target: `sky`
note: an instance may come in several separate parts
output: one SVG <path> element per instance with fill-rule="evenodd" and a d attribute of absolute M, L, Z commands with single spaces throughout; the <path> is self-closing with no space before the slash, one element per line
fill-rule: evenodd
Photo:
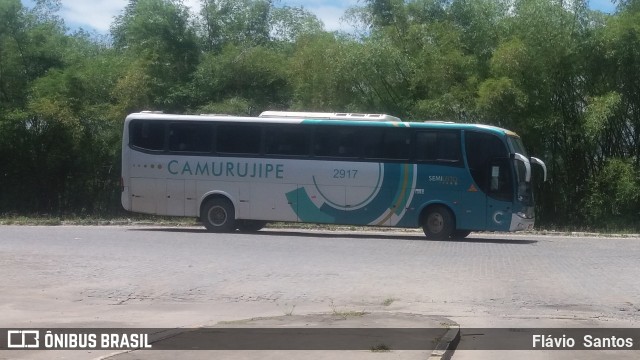
<path fill-rule="evenodd" d="M 59 15 L 64 19 L 66 25 L 72 30 L 83 28 L 89 31 L 95 31 L 101 34 L 108 34 L 110 25 L 113 20 L 124 8 L 129 0 L 61 0 L 62 8 Z M 365 0 L 278 0 L 276 4 L 292 6 L 302 6 L 307 10 L 315 14 L 325 25 L 326 31 L 348 30 L 349 26 L 340 20 L 347 8 L 363 4 Z M 590 8 L 610 13 L 615 10 L 615 5 L 609 0 L 589 0 Z M 184 4 L 192 9 L 198 9 L 200 0 L 184 0 Z M 25 6 L 31 7 L 34 0 L 21 0 Z"/>

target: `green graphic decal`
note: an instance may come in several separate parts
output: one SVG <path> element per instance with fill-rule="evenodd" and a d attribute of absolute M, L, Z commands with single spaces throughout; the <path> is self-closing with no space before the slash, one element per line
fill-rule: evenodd
<path fill-rule="evenodd" d="M 412 190 L 416 174 L 415 165 L 391 164 L 381 164 L 382 174 L 376 183 L 376 188 L 372 188 L 371 194 L 365 201 L 358 204 L 351 209 L 340 206 L 330 201 L 323 195 L 314 181 L 313 188 L 320 195 L 322 203 L 318 205 L 313 201 L 304 187 L 300 187 L 293 191 L 287 193 L 287 198 L 292 208 L 297 214 L 301 222 L 364 224 L 368 225 L 383 225 L 390 221 L 397 223 L 405 210 L 412 197 Z"/>
<path fill-rule="evenodd" d="M 301 220 L 306 222 L 329 223 L 334 223 L 336 219 L 329 215 L 324 213 L 319 209 L 316 206 L 311 200 L 305 189 L 302 187 L 286 194 L 288 201 Z"/>
<path fill-rule="evenodd" d="M 413 192 L 413 180 L 415 176 L 413 166 L 404 165 L 404 169 L 403 174 L 396 189 L 397 189 L 391 206 L 387 215 L 381 220 L 374 225 L 384 225 L 394 214 L 400 216 L 405 210 Z"/>

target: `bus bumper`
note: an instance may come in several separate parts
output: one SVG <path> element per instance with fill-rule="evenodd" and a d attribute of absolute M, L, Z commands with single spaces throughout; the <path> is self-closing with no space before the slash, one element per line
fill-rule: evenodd
<path fill-rule="evenodd" d="M 121 203 L 124 209 L 128 211 L 131 211 L 131 198 L 128 187 L 123 187 L 121 194 Z"/>
<path fill-rule="evenodd" d="M 524 214 L 520 213 L 518 214 L 514 213 L 511 220 L 510 231 L 515 232 L 513 231 L 533 230 L 535 219 L 534 217 L 529 218 Z"/>

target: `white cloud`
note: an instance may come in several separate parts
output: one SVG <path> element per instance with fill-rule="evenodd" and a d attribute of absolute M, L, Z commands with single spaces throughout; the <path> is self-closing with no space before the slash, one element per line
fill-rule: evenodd
<path fill-rule="evenodd" d="M 598 10 L 609 13 L 614 12 L 616 7 L 612 2 L 611 0 L 589 0 L 589 6 L 591 9 Z"/>
<path fill-rule="evenodd" d="M 308 11 L 316 15 L 324 24 L 327 31 L 335 31 L 340 30 L 347 31 L 351 31 L 351 26 L 341 20 L 348 8 L 363 4 L 363 0 L 284 0 L 277 4 L 281 5 L 296 6 L 302 6 Z"/>
<path fill-rule="evenodd" d="M 344 15 L 346 9 L 342 8 L 327 6 L 323 6 L 310 9 L 306 9 L 313 13 L 323 22 L 325 26 L 325 30 L 330 31 L 344 30 L 347 31 L 347 24 L 341 21 L 341 19 Z"/>
<path fill-rule="evenodd" d="M 62 7 L 60 15 L 65 21 L 66 25 L 72 29 L 83 27 L 88 30 L 95 30 L 100 33 L 107 34 L 115 16 L 120 14 L 127 4 L 127 0 L 95 0 L 91 1 L 81 0 L 62 0 Z"/>
<path fill-rule="evenodd" d="M 201 0 L 183 0 L 183 4 L 190 9 L 191 13 L 196 14 L 198 14 L 201 8 Z"/>
<path fill-rule="evenodd" d="M 109 32 L 110 27 L 115 17 L 121 14 L 128 3 L 128 0 L 95 0 L 91 1 L 83 0 L 62 0 L 62 8 L 60 14 L 65 21 L 66 25 L 73 30 L 81 27 L 90 30 L 96 30 L 97 32 L 105 34 Z M 192 12 L 197 13 L 200 8 L 200 0 L 184 0 L 184 5 L 190 8 Z"/>

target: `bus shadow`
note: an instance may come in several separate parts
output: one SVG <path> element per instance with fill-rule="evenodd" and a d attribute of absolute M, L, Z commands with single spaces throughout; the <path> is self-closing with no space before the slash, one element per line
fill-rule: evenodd
<path fill-rule="evenodd" d="M 447 241 L 457 242 L 472 243 L 481 243 L 502 244 L 527 245 L 539 243 L 537 240 L 525 239 L 517 239 L 495 238 L 479 238 L 471 238 L 457 239 L 452 239 Z"/>
<path fill-rule="evenodd" d="M 407 241 L 442 242 L 473 243 L 503 244 L 524 245 L 529 245 L 538 243 L 538 241 L 524 238 L 522 239 L 513 239 L 488 236 L 486 237 L 482 236 L 490 234 L 478 234 L 468 238 L 440 240 L 426 239 L 423 234 L 407 235 L 372 233 L 329 232 L 305 231 L 293 230 L 295 231 L 267 230 L 252 232 L 240 232 L 238 231 L 232 234 L 239 234 L 255 236 L 265 236 L 315 238 L 337 239 L 340 238 L 365 239 L 402 240 Z M 217 234 L 208 232 L 206 229 L 192 228 L 162 228 L 151 227 L 147 228 L 142 228 L 130 229 L 130 231 L 151 232 L 180 233 L 196 233 L 209 234 L 213 236 Z"/>
<path fill-rule="evenodd" d="M 151 232 L 182 233 L 210 233 L 204 228 L 172 228 L 152 227 L 146 228 L 140 228 L 128 229 L 129 231 L 144 232 Z"/>
<path fill-rule="evenodd" d="M 443 242 L 485 243 L 506 244 L 514 244 L 521 245 L 534 244 L 538 242 L 537 240 L 523 239 L 489 238 L 473 237 L 461 239 L 453 239 L 441 240 L 427 239 L 422 234 L 410 235 L 386 234 L 374 233 L 370 234 L 362 233 L 349 233 L 345 232 L 333 233 L 323 233 L 296 231 L 266 231 L 253 234 L 260 234 L 287 237 L 327 238 L 344 238 L 367 239 L 403 240 L 408 241 Z"/>

